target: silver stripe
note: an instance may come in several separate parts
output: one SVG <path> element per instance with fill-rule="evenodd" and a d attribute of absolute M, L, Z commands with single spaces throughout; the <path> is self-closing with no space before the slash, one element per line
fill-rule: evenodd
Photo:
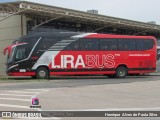
<path fill-rule="evenodd" d="M 70 38 L 81 38 L 94 34 L 98 34 L 96 33 L 84 33 L 86 34 L 77 35 Z"/>
<path fill-rule="evenodd" d="M 62 49 L 48 49 L 48 51 L 51 51 L 60 50 Z"/>
<path fill-rule="evenodd" d="M 57 44 L 53 44 L 57 46 L 57 45 L 61 46 L 62 45 L 67 45 L 71 43 L 55 43 Z"/>
<path fill-rule="evenodd" d="M 11 47 L 14 47 L 24 45 L 29 43 L 23 43 L 21 44 L 17 44 L 13 46 Z"/>
<path fill-rule="evenodd" d="M 17 65 L 14 65 L 8 68 L 7 70 L 9 70 L 15 67 L 19 66 L 19 64 L 15 64 Z"/>
<path fill-rule="evenodd" d="M 49 48 L 48 50 L 61 50 L 73 42 L 77 40 L 72 39 L 74 40 L 62 40 L 58 42 Z"/>
<path fill-rule="evenodd" d="M 53 46 L 49 49 L 54 48 L 63 48 L 67 46 Z"/>
<path fill-rule="evenodd" d="M 77 40 L 61 40 L 63 41 L 58 41 L 61 42 L 72 42 Z"/>

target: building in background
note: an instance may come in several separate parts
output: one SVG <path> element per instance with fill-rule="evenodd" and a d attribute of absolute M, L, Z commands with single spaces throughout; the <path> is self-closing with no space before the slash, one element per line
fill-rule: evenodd
<path fill-rule="evenodd" d="M 152 24 L 156 24 L 156 22 L 154 21 L 150 21 L 147 23 Z"/>
<path fill-rule="evenodd" d="M 0 65 L 1 67 L 0 72 L 0 76 L 5 75 L 5 62 L 6 56 L 3 55 L 3 49 L 7 46 L 11 45 L 12 42 L 16 39 L 22 36 L 29 34 L 33 34 L 36 32 L 61 31 L 65 31 L 70 32 L 68 31 L 81 32 L 90 32 L 105 33 L 114 34 L 137 35 L 149 35 L 157 37 L 155 38 L 160 38 L 160 25 L 146 23 L 135 21 L 123 19 L 97 14 L 92 14 L 94 13 L 98 13 L 98 11 L 91 11 L 92 13 L 85 12 L 69 9 L 52 6 L 35 3 L 29 2 L 20 1 L 12 0 L 1 0 L 1 2 L 6 2 L 4 3 L 0 3 Z"/>
<path fill-rule="evenodd" d="M 98 14 L 98 10 L 87 10 L 88 13 Z"/>
<path fill-rule="evenodd" d="M 11 2 L 16 2 L 21 0 L 0 0 L 0 3 L 4 3 Z"/>

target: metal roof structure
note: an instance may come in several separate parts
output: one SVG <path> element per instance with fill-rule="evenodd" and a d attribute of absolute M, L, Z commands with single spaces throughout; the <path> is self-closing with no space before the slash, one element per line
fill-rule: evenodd
<path fill-rule="evenodd" d="M 63 8 L 52 6 L 46 5 L 30 2 L 23 1 L 19 1 L 17 2 L 12 2 L 4 3 L 0 3 L 0 22 L 11 16 L 19 14 L 24 14 L 28 16 L 35 17 L 37 17 L 39 21 L 38 24 L 35 20 L 34 27 L 38 27 L 50 21 L 60 19 L 68 19 L 71 21 L 79 21 L 84 22 L 89 24 L 93 24 L 101 26 L 101 27 L 97 29 L 102 29 L 109 26 L 113 26 L 131 29 L 133 29 L 142 30 L 139 32 L 148 32 L 160 34 L 160 25 L 152 24 L 141 22 L 130 20 L 118 18 L 102 15 L 89 13 L 80 11 Z"/>

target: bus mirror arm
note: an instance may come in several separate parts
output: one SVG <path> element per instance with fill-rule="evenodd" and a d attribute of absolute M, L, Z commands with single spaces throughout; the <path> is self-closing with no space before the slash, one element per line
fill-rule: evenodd
<path fill-rule="evenodd" d="M 8 48 L 7 46 L 3 51 L 3 54 L 6 55 L 6 50 L 7 52 Z"/>
<path fill-rule="evenodd" d="M 10 55 L 11 51 L 11 46 L 9 46 L 5 48 L 4 48 L 3 53 L 5 56 L 7 51 L 8 51 L 8 55 Z"/>

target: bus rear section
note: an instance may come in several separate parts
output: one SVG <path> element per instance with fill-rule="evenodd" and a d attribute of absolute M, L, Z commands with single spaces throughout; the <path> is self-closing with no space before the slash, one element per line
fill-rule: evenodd
<path fill-rule="evenodd" d="M 35 46 L 27 53 L 29 53 L 26 58 L 15 62 L 13 58 L 12 66 L 10 64 L 10 68 L 7 73 L 12 76 L 31 76 L 35 78 L 47 78 L 53 75 L 101 75 L 106 75 L 109 77 L 125 78 L 128 75 L 132 75 L 155 72 L 156 68 L 156 38 L 149 36 L 129 36 L 119 35 L 97 34 L 98 33 L 75 34 L 62 38 L 58 38 L 58 36 L 63 36 L 64 32 L 59 34 L 56 34 L 57 36 L 51 34 L 50 36 L 46 35 L 37 37 L 38 38 L 32 46 Z M 26 46 L 31 44 L 26 41 L 27 45 Z M 50 37 L 50 43 L 47 41 Z M 16 56 L 16 50 L 14 54 L 13 56 Z M 27 63 L 28 67 L 23 65 Z"/>

